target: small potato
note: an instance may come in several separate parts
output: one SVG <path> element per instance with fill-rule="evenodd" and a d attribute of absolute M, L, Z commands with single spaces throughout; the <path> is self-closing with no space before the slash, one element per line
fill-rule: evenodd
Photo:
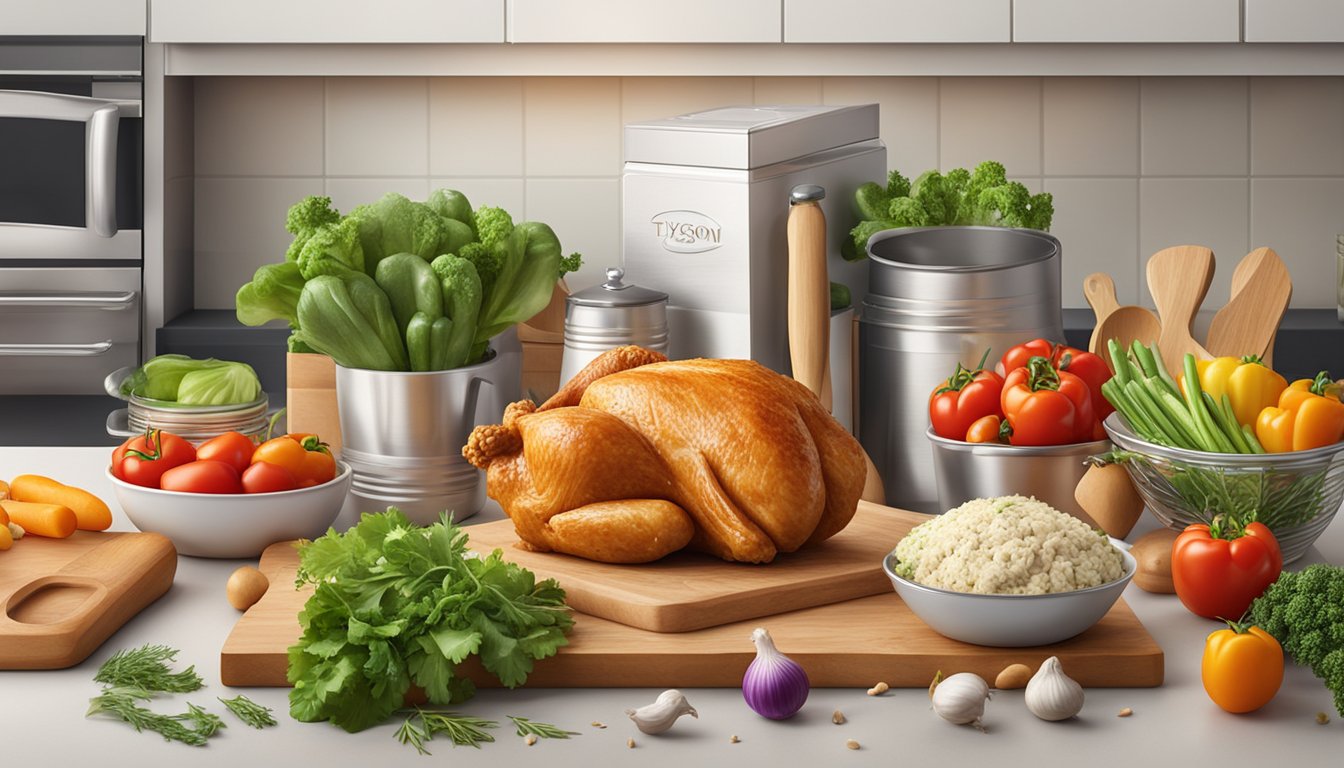
<path fill-rule="evenodd" d="M 1174 595 L 1175 591 L 1171 573 L 1171 557 L 1172 545 L 1180 532 L 1165 528 L 1149 532 L 1135 541 L 1130 551 L 1137 563 L 1137 569 L 1132 581 L 1138 586 L 1148 592 Z"/>
<path fill-rule="evenodd" d="M 1023 689 L 1035 672 L 1025 664 L 1015 663 L 1003 669 L 995 679 L 994 688 L 1002 690 Z"/>
<path fill-rule="evenodd" d="M 1134 488 L 1127 470 L 1121 464 L 1109 464 L 1091 466 L 1075 488 L 1075 499 L 1079 505 L 1096 524 L 1109 535 L 1116 538 L 1123 538 L 1128 535 L 1143 512 L 1144 503 Z"/>
<path fill-rule="evenodd" d="M 226 596 L 231 606 L 240 611 L 245 611 L 261 599 L 269 587 L 269 581 L 265 575 L 255 568 L 250 566 L 241 566 L 230 575 L 226 587 Z"/>

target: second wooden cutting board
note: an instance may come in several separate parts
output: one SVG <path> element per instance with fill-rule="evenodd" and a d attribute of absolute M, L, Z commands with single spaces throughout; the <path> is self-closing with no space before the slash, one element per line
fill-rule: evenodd
<path fill-rule="evenodd" d="M 908 531 L 929 516 L 860 501 L 854 520 L 840 533 L 818 546 L 779 556 L 768 565 L 732 564 L 698 553 L 678 553 L 656 562 L 642 565 L 615 565 L 594 562 L 562 554 L 536 552 L 520 548 L 511 520 L 504 520 L 467 527 L 473 550 L 505 549 L 508 559 L 533 571 L 540 578 L 556 578 L 565 589 L 567 603 L 577 611 L 642 629 L 665 633 L 689 631 L 889 592 L 893 588 L 881 568 L 881 560 Z"/>

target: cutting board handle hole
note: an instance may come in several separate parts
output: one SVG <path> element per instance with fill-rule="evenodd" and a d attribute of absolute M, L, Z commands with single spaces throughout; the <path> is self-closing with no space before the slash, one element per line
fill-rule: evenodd
<path fill-rule="evenodd" d="M 5 608 L 6 615 L 15 622 L 37 625 L 52 624 L 71 618 L 79 613 L 105 589 L 95 584 L 58 580 L 40 580 L 29 585 L 12 596 Z"/>

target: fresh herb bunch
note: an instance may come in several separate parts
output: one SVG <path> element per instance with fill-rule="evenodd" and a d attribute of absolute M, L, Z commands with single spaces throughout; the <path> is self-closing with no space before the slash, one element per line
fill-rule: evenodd
<path fill-rule="evenodd" d="M 205 746 L 209 737 L 217 731 L 220 724 L 204 721 L 202 714 L 218 722 L 218 718 L 192 705 L 187 713 L 175 715 L 163 715 L 142 706 L 141 702 L 151 700 L 155 693 L 135 686 L 114 686 L 105 689 L 97 696 L 92 698 L 85 717 L 101 714 L 108 714 L 118 718 L 135 728 L 139 732 L 147 730 L 161 734 L 167 741 L 176 741 L 193 746 Z M 184 721 L 192 721 L 196 727 L 188 727 Z"/>
<path fill-rule="evenodd" d="M 192 665 L 180 672 L 173 672 L 167 664 L 176 660 L 177 650 L 163 645 L 147 645 L 138 648 L 118 650 L 101 665 L 94 678 L 95 682 L 114 687 L 138 687 L 153 692 L 181 693 L 199 690 L 204 684 Z"/>
<path fill-rule="evenodd" d="M 256 703 L 241 694 L 231 699 L 217 698 L 231 712 L 246 724 L 253 728 L 260 729 L 276 725 L 276 721 L 271 714 L 271 709 Z"/>
<path fill-rule="evenodd" d="M 299 642 L 289 649 L 290 715 L 301 721 L 328 720 L 352 733 L 380 723 L 401 707 L 412 683 L 422 689 L 431 704 L 443 706 L 467 700 L 475 692 L 472 682 L 456 674 L 456 666 L 474 654 L 486 669 L 510 689 L 524 683 L 536 660 L 556 654 L 573 622 L 564 601 L 564 592 L 553 579 L 538 583 L 531 571 L 504 561 L 499 549 L 483 558 L 467 554 L 467 534 L 445 517 L 428 527 L 415 526 L 395 506 L 380 514 L 367 514 L 345 534 L 333 531 L 301 546 L 297 585 L 312 584 L 315 590 L 298 617 L 303 631 Z"/>
<path fill-rule="evenodd" d="M 479 749 L 481 743 L 495 741 L 494 736 L 487 731 L 497 727 L 498 722 L 449 712 L 435 712 L 417 708 L 406 718 L 395 736 L 401 743 L 413 746 L 419 754 L 427 755 L 431 754 L 424 744 L 439 734 L 447 736 L 455 746 L 470 746 Z"/>

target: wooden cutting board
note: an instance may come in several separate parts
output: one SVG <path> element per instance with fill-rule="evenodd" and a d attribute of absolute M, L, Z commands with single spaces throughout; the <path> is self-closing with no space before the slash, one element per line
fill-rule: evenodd
<path fill-rule="evenodd" d="M 57 669 L 73 666 L 83 661 L 129 619 L 165 593 L 172 584 L 177 565 L 177 553 L 169 538 L 154 533 L 102 533 L 77 531 L 66 540 L 27 536 L 16 542 L 9 551 L 0 552 L 0 669 Z"/>
<path fill-rule="evenodd" d="M 779 555 L 773 563 L 762 565 L 731 563 L 700 553 L 676 553 L 657 562 L 637 565 L 604 564 L 554 552 L 536 552 L 520 548 L 512 522 L 507 519 L 468 527 L 472 546 L 477 551 L 506 550 L 508 559 L 533 571 L 541 578 L 556 578 L 566 590 L 566 602 L 579 612 L 656 632 L 683 632 L 883 593 L 893 589 L 879 564 L 906 532 L 930 516 L 860 501 L 855 517 L 845 529 L 824 543 L 797 552 Z"/>
<path fill-rule="evenodd" d="M 567 645 L 555 656 L 538 662 L 526 685 L 537 687 L 737 687 L 755 652 L 749 635 L 757 625 L 768 628 L 779 649 L 803 665 L 815 687 L 869 687 L 879 679 L 897 687 L 927 687 L 935 672 L 971 671 L 991 680 L 1008 664 L 1022 662 L 1034 668 L 1051 655 L 1059 656 L 1070 676 L 1089 687 L 1146 687 L 1162 685 L 1164 669 L 1163 652 L 1122 599 L 1094 628 L 1064 643 L 1034 648 L 1000 649 L 966 644 L 940 636 L 920 621 L 889 587 L 882 594 L 684 633 L 657 633 L 578 613 Z M 270 579 L 271 589 L 244 614 L 224 644 L 221 655 L 221 681 L 228 686 L 287 686 L 287 650 L 301 635 L 297 616 L 312 590 L 293 590 L 298 557 L 291 543 L 279 543 L 264 551 L 259 567 Z M 500 687 L 477 663 L 467 662 L 460 670 L 480 687 Z"/>

